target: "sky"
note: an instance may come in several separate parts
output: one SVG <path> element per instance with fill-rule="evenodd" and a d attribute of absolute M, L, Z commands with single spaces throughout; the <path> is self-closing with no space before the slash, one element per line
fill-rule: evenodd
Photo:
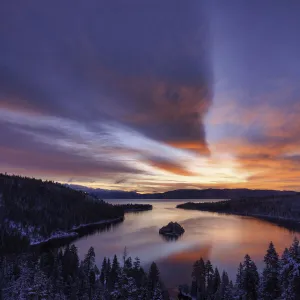
<path fill-rule="evenodd" d="M 184 188 L 251 188 L 300 190 L 300 73 L 300 2 L 291 0 L 237 1 L 130 0 L 126 1 L 72 0 L 49 1 L 29 0 L 1 0 L 0 9 L 0 172 L 23 175 L 98 188 L 155 192 Z"/>

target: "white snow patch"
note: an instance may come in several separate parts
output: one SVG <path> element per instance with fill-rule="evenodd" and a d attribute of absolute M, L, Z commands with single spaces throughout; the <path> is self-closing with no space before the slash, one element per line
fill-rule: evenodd
<path fill-rule="evenodd" d="M 45 239 L 46 238 L 40 238 L 42 237 L 30 239 L 31 240 L 30 245 L 36 245 L 42 243 L 48 242 L 52 240 L 60 239 L 65 238 L 77 237 L 79 235 L 75 232 L 69 232 L 69 233 L 61 231 L 57 231 L 57 232 L 52 233 L 50 237 Z"/>

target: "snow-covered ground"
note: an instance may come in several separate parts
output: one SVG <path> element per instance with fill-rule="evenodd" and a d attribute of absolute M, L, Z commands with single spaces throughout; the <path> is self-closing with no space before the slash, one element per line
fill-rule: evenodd
<path fill-rule="evenodd" d="M 102 220 L 98 222 L 90 223 L 86 224 L 82 224 L 78 226 L 73 226 L 73 228 L 69 231 L 68 232 L 58 231 L 52 234 L 51 235 L 49 238 L 36 238 L 30 239 L 30 245 L 36 245 L 42 243 L 48 242 L 52 240 L 59 239 L 75 237 L 79 236 L 78 235 L 77 231 L 81 229 L 86 228 L 92 226 L 104 224 L 108 224 L 114 222 L 120 221 L 123 219 L 121 218 L 114 218 L 116 219 L 112 219 Z"/>
<path fill-rule="evenodd" d="M 58 232 L 53 233 L 50 237 L 45 239 L 46 238 L 31 238 L 30 240 L 30 244 L 31 246 L 36 245 L 43 243 L 49 242 L 49 241 L 53 240 L 66 238 L 77 237 L 78 235 L 78 233 L 74 232 L 69 232 L 69 233 L 61 231 L 56 231 Z"/>
<path fill-rule="evenodd" d="M 15 222 L 10 220 L 6 220 L 6 226 L 10 228 L 11 230 L 15 230 L 19 232 L 23 236 L 28 238 L 30 242 L 30 245 L 36 245 L 54 240 L 68 238 L 74 238 L 79 236 L 78 231 L 82 229 L 103 224 L 108 224 L 123 220 L 122 216 L 121 218 L 102 220 L 98 222 L 83 224 L 78 226 L 74 226 L 71 230 L 67 231 L 63 231 L 59 230 L 52 232 L 49 237 L 42 236 L 40 233 L 41 229 L 40 227 L 30 226 L 25 226 L 19 222 Z"/>
<path fill-rule="evenodd" d="M 103 220 L 94 223 L 82 224 L 78 226 L 74 226 L 70 231 L 60 231 L 60 230 L 53 232 L 50 236 L 46 238 L 40 234 L 40 228 L 32 226 L 28 226 L 24 227 L 21 223 L 11 221 L 7 221 L 7 223 L 6 223 L 9 228 L 13 230 L 17 230 L 22 236 L 29 238 L 30 244 L 31 245 L 37 245 L 39 244 L 48 242 L 52 240 L 77 237 L 79 234 L 75 231 L 85 228 L 97 225 L 113 223 L 114 222 L 120 221 L 123 219 L 121 218 L 114 218 L 116 219 L 111 219 Z"/>

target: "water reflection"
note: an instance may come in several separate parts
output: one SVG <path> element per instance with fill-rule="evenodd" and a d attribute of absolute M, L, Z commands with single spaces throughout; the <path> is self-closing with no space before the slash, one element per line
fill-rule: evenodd
<path fill-rule="evenodd" d="M 157 261 L 162 276 L 168 287 L 172 288 L 181 283 L 190 282 L 191 278 L 191 269 L 193 262 L 201 257 L 209 259 L 221 269 L 226 269 L 233 278 L 239 263 L 247 252 L 259 266 L 262 266 L 263 257 L 271 239 L 280 253 L 289 245 L 296 234 L 279 226 L 263 221 L 247 217 L 230 216 L 198 211 L 179 210 L 175 208 L 178 203 L 171 201 L 162 202 L 152 201 L 153 211 L 126 214 L 125 221 L 107 231 L 96 233 L 82 238 L 76 242 L 81 259 L 91 245 L 95 248 L 97 262 L 100 266 L 104 256 L 112 257 L 115 253 L 121 257 L 124 247 L 128 248 L 129 254 L 133 257 L 139 256 L 147 269 L 152 261 Z M 158 232 L 161 227 L 172 220 L 181 224 L 185 229 L 185 233 L 176 241 L 166 241 Z"/>
<path fill-rule="evenodd" d="M 90 227 L 84 228 L 82 229 L 77 233 L 81 236 L 86 236 L 84 237 L 91 236 L 97 234 L 99 234 L 105 232 L 112 232 L 117 229 L 118 225 L 119 227 L 122 221 L 119 222 L 117 222 L 110 224 L 100 224 L 95 226 L 94 228 Z"/>
<path fill-rule="evenodd" d="M 168 235 L 160 234 L 160 236 L 164 241 L 171 242 L 175 242 L 179 240 L 177 239 L 180 239 L 182 235 Z"/>

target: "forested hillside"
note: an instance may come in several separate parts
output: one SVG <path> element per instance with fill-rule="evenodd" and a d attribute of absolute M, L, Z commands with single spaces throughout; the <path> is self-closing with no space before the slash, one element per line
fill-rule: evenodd
<path fill-rule="evenodd" d="M 11 258 L 0 258 L 0 299 L 9 300 L 29 299 L 68 300 L 90 300 L 94 299 L 111 300 L 119 299 L 126 300 L 160 300 L 169 299 L 156 264 L 152 263 L 148 273 L 144 271 L 138 258 L 128 257 L 125 250 L 121 263 L 115 254 L 114 259 L 104 258 L 101 267 L 95 264 L 95 251 L 91 246 L 83 261 L 79 261 L 76 247 L 72 245 L 60 250 L 55 249 L 44 253 L 39 256 L 32 253 Z M 180 285 L 178 299 L 215 300 L 300 300 L 300 249 L 299 242 L 296 238 L 291 246 L 285 250 L 280 258 L 272 242 L 271 241 L 264 257 L 264 269 L 259 272 L 254 261 L 246 254 L 244 260 L 237 268 L 235 280 L 231 280 L 226 272 L 214 267 L 209 260 L 205 261 L 201 258 L 194 263 L 191 269 L 191 284 Z"/>
<path fill-rule="evenodd" d="M 114 206 L 121 207 L 124 211 L 125 212 L 135 212 L 151 210 L 153 209 L 152 205 L 148 204 L 135 204 L 130 203 L 126 204 L 117 204 Z"/>
<path fill-rule="evenodd" d="M 300 249 L 299 242 L 296 238 L 293 243 L 288 249 L 286 248 L 280 259 L 272 242 L 270 243 L 268 248 L 264 257 L 264 267 L 261 273 L 257 270 L 256 264 L 252 261 L 250 256 L 246 254 L 243 262 L 238 267 L 235 282 L 232 282 L 225 271 L 221 273 L 218 268 L 214 268 L 209 260 L 206 262 L 201 258 L 194 263 L 192 273 L 192 281 L 191 285 L 184 285 L 180 287 L 180 294 L 179 299 L 195 299 L 200 300 L 204 299 L 225 300 L 296 300 L 300 299 Z"/>
<path fill-rule="evenodd" d="M 288 219 L 297 221 L 300 220 L 300 192 L 292 195 L 278 196 L 255 198 L 244 198 L 237 200 L 224 201 L 216 202 L 196 203 L 190 202 L 178 205 L 177 204 L 177 208 L 208 211 L 214 212 L 239 214 L 243 215 L 260 216 Z"/>
<path fill-rule="evenodd" d="M 95 262 L 95 253 L 93 247 L 90 248 L 83 261 L 79 261 L 76 246 L 67 246 L 64 250 L 54 250 L 44 253 L 37 258 L 33 253 L 17 257 L 11 260 L 0 259 L 0 299 L 14 300 L 25 299 L 72 300 L 102 300 L 126 299 L 137 300 L 148 300 L 152 299 L 159 300 L 169 299 L 168 295 L 164 288 L 159 275 L 159 271 L 155 263 L 152 263 L 149 272 L 145 272 L 141 265 L 138 257 L 133 260 L 124 253 L 122 262 L 119 262 L 116 254 L 112 260 L 108 258 L 104 258 L 100 271 Z"/>
<path fill-rule="evenodd" d="M 11 176 L 0 174 L 0 249 L 3 251 L 13 251 L 25 248 L 31 243 L 37 242 L 50 237 L 63 235 L 73 228 L 83 224 L 86 224 L 108 219 L 115 219 L 124 215 L 122 208 L 114 206 L 102 201 L 96 199 L 83 192 L 74 190 L 57 183 L 15 176 Z"/>

